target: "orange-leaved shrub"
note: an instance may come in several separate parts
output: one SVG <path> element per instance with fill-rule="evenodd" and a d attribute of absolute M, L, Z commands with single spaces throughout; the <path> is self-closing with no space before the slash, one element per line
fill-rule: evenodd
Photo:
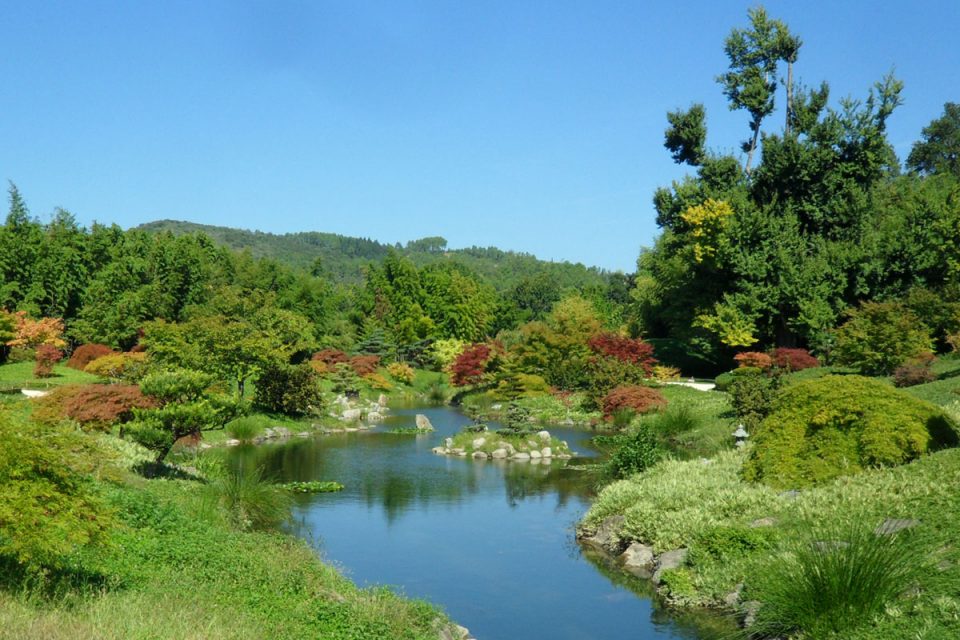
<path fill-rule="evenodd" d="M 354 372 L 359 376 L 368 376 L 376 373 L 380 363 L 380 357 L 376 355 L 358 355 L 350 358 L 349 363 Z"/>
<path fill-rule="evenodd" d="M 742 352 L 733 357 L 738 364 L 738 367 L 751 367 L 766 371 L 772 368 L 774 364 L 774 359 L 766 353 L 760 352 Z"/>
<path fill-rule="evenodd" d="M 668 402 L 659 390 L 649 387 L 637 385 L 627 385 L 615 388 L 604 397 L 601 403 L 601 407 L 605 420 L 611 421 L 616 412 L 626 409 L 631 410 L 641 414 L 665 408 Z"/>
<path fill-rule="evenodd" d="M 115 424 L 131 420 L 134 408 L 153 408 L 157 406 L 156 400 L 144 395 L 138 385 L 112 385 L 90 384 L 64 386 L 37 400 L 32 413 L 33 419 L 44 424 L 54 424 L 66 419 L 75 420 L 86 430 L 95 429 L 106 430 Z"/>
<path fill-rule="evenodd" d="M 328 368 L 332 370 L 337 364 L 349 361 L 349 356 L 343 351 L 338 349 L 328 348 L 314 353 L 311 359 L 312 361 L 321 362 L 328 366 Z"/>
<path fill-rule="evenodd" d="M 66 365 L 71 368 L 83 371 L 88 364 L 101 357 L 113 354 L 114 352 L 109 346 L 96 343 L 89 343 L 78 346 L 73 352 Z"/>

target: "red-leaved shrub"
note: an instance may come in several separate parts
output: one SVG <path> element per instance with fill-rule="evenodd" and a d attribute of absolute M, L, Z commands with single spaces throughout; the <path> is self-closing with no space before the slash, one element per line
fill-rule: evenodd
<path fill-rule="evenodd" d="M 468 346 L 460 353 L 450 366 L 450 371 L 452 382 L 455 386 L 463 386 L 479 382 L 486 370 L 486 365 L 491 356 L 491 349 L 487 344 L 477 343 Z"/>
<path fill-rule="evenodd" d="M 907 387 L 932 382 L 937 378 L 932 370 L 932 366 L 936 360 L 935 356 L 931 353 L 925 353 L 904 363 L 893 372 L 893 381 L 896 387 Z"/>
<path fill-rule="evenodd" d="M 83 371 L 89 363 L 101 357 L 114 353 L 112 349 L 106 345 L 94 343 L 79 345 L 73 352 L 66 365 L 71 368 Z"/>
<path fill-rule="evenodd" d="M 40 344 L 36 350 L 35 359 L 34 376 L 38 378 L 44 378 L 52 376 L 53 365 L 62 360 L 64 354 L 60 350 L 53 346 L 48 344 Z"/>
<path fill-rule="evenodd" d="M 641 414 L 667 407 L 667 401 L 659 390 L 649 387 L 634 385 L 616 387 L 604 397 L 601 403 L 601 407 L 605 420 L 609 421 L 613 419 L 614 414 L 623 409 L 629 409 Z"/>
<path fill-rule="evenodd" d="M 749 367 L 757 368 L 763 371 L 767 371 L 773 367 L 774 361 L 772 357 L 766 353 L 760 352 L 742 352 L 733 357 L 740 368 Z"/>
<path fill-rule="evenodd" d="M 654 357 L 654 350 L 652 346 L 641 339 L 634 339 L 607 332 L 594 335 L 588 342 L 588 345 L 595 353 L 615 358 L 621 361 L 641 367 L 646 375 L 650 375 L 652 368 L 658 362 Z"/>
<path fill-rule="evenodd" d="M 130 420 L 134 408 L 153 408 L 157 406 L 156 400 L 144 395 L 138 385 L 111 385 L 92 384 L 64 386 L 37 400 L 32 415 L 36 421 L 46 424 L 52 424 L 64 419 L 73 419 L 85 429 L 109 429 L 112 425 Z"/>
<path fill-rule="evenodd" d="M 351 367 L 358 376 L 368 376 L 376 373 L 378 367 L 380 362 L 380 357 L 376 355 L 360 355 L 350 358 L 349 363 Z"/>
<path fill-rule="evenodd" d="M 329 369 L 333 369 L 338 363 L 348 362 L 350 358 L 346 353 L 338 349 L 328 348 L 319 351 L 313 354 L 311 360 L 324 363 Z"/>
<path fill-rule="evenodd" d="M 773 351 L 772 355 L 774 363 L 777 367 L 789 371 L 798 371 L 810 368 L 815 368 L 820 366 L 818 359 L 809 353 L 806 349 L 798 348 L 778 348 Z"/>

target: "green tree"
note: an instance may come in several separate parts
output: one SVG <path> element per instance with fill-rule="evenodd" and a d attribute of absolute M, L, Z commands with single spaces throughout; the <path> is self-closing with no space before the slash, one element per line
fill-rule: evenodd
<path fill-rule="evenodd" d="M 907 159 L 907 167 L 922 174 L 947 174 L 960 178 L 960 104 L 949 102 L 944 105 L 944 112 L 942 116 L 934 120 L 922 130 L 922 140 L 915 143 Z"/>

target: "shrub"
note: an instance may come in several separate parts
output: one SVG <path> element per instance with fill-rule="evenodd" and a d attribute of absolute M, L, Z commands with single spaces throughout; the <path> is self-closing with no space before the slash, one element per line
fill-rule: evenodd
<path fill-rule="evenodd" d="M 774 364 L 773 358 L 766 353 L 760 352 L 744 352 L 737 354 L 734 358 L 740 368 L 746 367 L 757 368 L 762 371 L 766 371 L 772 368 Z"/>
<path fill-rule="evenodd" d="M 741 367 L 732 371 L 718 375 L 715 379 L 716 390 L 721 391 L 729 391 L 735 381 L 741 377 L 754 375 L 762 373 L 760 369 L 752 367 Z"/>
<path fill-rule="evenodd" d="M 651 377 L 658 382 L 667 382 L 680 380 L 681 372 L 679 368 L 663 365 L 657 365 L 653 367 L 652 366 Z"/>
<path fill-rule="evenodd" d="M 953 353 L 960 353 L 960 332 L 946 336 L 946 343 L 950 346 Z"/>
<path fill-rule="evenodd" d="M 449 368 L 468 344 L 462 340 L 454 338 L 437 340 L 429 348 L 429 353 L 433 362 L 439 371 L 443 371 Z"/>
<path fill-rule="evenodd" d="M 387 370 L 388 374 L 393 378 L 398 381 L 409 385 L 413 383 L 415 377 L 415 373 L 412 367 L 408 364 L 404 363 L 395 362 L 388 365 Z"/>
<path fill-rule="evenodd" d="M 589 339 L 588 345 L 594 353 L 605 356 L 615 358 L 621 361 L 640 367 L 647 376 L 651 374 L 653 366 L 657 363 L 652 345 L 640 339 L 632 339 L 612 333 L 605 332 L 595 335 Z"/>
<path fill-rule="evenodd" d="M 885 535 L 876 535 L 872 521 L 857 517 L 851 524 L 808 527 L 777 561 L 765 566 L 756 586 L 757 596 L 763 603 L 757 614 L 754 630 L 763 637 L 794 637 L 798 632 L 809 638 L 848 637 L 851 630 L 870 621 L 909 588 L 923 567 L 923 557 L 916 548 L 908 531 Z"/>
<path fill-rule="evenodd" d="M 383 391 L 390 391 L 394 386 L 382 375 L 378 373 L 374 373 L 363 376 L 364 381 L 373 389 Z"/>
<path fill-rule="evenodd" d="M 744 368 L 742 373 L 736 376 L 729 388 L 732 406 L 737 416 L 745 425 L 749 431 L 753 431 L 770 412 L 774 400 L 780 387 L 780 376 L 767 376 L 754 368 Z"/>
<path fill-rule="evenodd" d="M 910 359 L 934 350 L 929 329 L 914 314 L 901 304 L 894 302 L 864 302 L 858 309 L 848 312 L 849 319 L 837 330 L 834 353 L 838 364 L 854 367 L 866 375 L 889 375 L 898 366 Z"/>
<path fill-rule="evenodd" d="M 0 415 L 0 504 L 0 558 L 8 558 L 33 574 L 63 565 L 77 548 L 104 540 L 111 521 L 109 511 L 99 497 L 92 478 L 106 456 L 96 447 L 95 440 L 71 427 L 48 426 L 31 423 L 11 415 Z"/>
<path fill-rule="evenodd" d="M 318 375 L 309 365 L 277 365 L 264 369 L 257 380 L 254 403 L 268 411 L 295 416 L 319 414 L 322 404 L 322 399 Z"/>
<path fill-rule="evenodd" d="M 132 419 L 134 409 L 145 409 L 157 406 L 156 401 L 144 395 L 137 385 L 113 385 L 92 384 L 64 386 L 37 400 L 32 415 L 34 419 L 43 424 L 50 425 L 66 419 L 74 420 L 85 429 L 107 430 L 114 425 L 123 423 Z"/>
<path fill-rule="evenodd" d="M 632 433 L 617 438 L 616 447 L 604 465 L 604 475 L 611 479 L 625 478 L 644 471 L 654 465 L 661 458 L 661 452 L 658 446 L 656 438 L 649 427 L 642 422 Z"/>
<path fill-rule="evenodd" d="M 659 390 L 648 387 L 634 385 L 617 387 L 603 398 L 601 409 L 605 419 L 609 421 L 615 412 L 622 409 L 630 409 L 641 414 L 667 407 L 667 401 Z"/>
<path fill-rule="evenodd" d="M 587 390 L 584 404 L 587 409 L 600 409 L 604 397 L 617 387 L 634 386 L 641 386 L 646 376 L 643 368 L 626 361 L 611 357 L 595 356 L 589 359 L 587 365 Z"/>
<path fill-rule="evenodd" d="M 464 386 L 477 383 L 481 380 L 486 370 L 486 366 L 492 355 L 492 351 L 488 345 L 481 343 L 477 343 L 465 347 L 450 366 L 452 382 L 455 386 Z"/>
<path fill-rule="evenodd" d="M 938 407 L 892 388 L 888 383 L 858 376 L 831 376 L 794 384 L 780 393 L 770 414 L 752 434 L 753 449 L 744 467 L 745 477 L 780 488 L 796 488 L 821 483 L 840 476 L 855 474 L 866 468 L 902 464 L 916 458 L 931 449 L 957 445 L 958 437 L 952 420 Z"/>
<path fill-rule="evenodd" d="M 750 527 L 739 525 L 719 525 L 710 527 L 699 533 L 691 549 L 691 559 L 695 565 L 708 558 L 723 561 L 729 560 L 759 550 L 767 549 L 773 546 L 775 540 L 778 536 L 777 530 L 769 527 Z"/>
<path fill-rule="evenodd" d="M 11 364 L 27 362 L 34 362 L 36 358 L 36 351 L 35 347 L 21 346 L 10 347 L 7 362 Z"/>
<path fill-rule="evenodd" d="M 321 362 L 331 368 L 340 363 L 346 362 L 350 359 L 345 352 L 337 349 L 327 348 L 313 354 L 311 360 L 317 362 Z"/>
<path fill-rule="evenodd" d="M 810 368 L 815 368 L 820 366 L 820 361 L 805 349 L 799 348 L 778 348 L 773 351 L 772 355 L 773 361 L 775 366 L 788 372 L 798 371 Z"/>
<path fill-rule="evenodd" d="M 57 362 L 61 361 L 64 355 L 60 350 L 53 346 L 48 344 L 42 344 L 37 347 L 35 365 L 33 373 L 35 377 L 40 378 L 52 377 L 52 373 L 53 367 Z"/>
<path fill-rule="evenodd" d="M 657 417 L 653 427 L 658 436 L 665 437 L 671 437 L 692 431 L 700 426 L 702 422 L 702 417 L 687 404 L 673 404 Z"/>
<path fill-rule="evenodd" d="M 208 496 L 225 514 L 230 522 L 237 528 L 243 530 L 260 530 L 273 528 L 289 518 L 292 501 L 288 492 L 281 487 L 265 481 L 260 468 L 250 471 L 228 472 L 214 479 L 208 486 Z"/>
<path fill-rule="evenodd" d="M 134 352 L 132 353 L 114 353 L 96 359 L 86 365 L 84 371 L 91 374 L 108 380 L 132 383 L 138 382 L 144 378 L 148 371 L 148 355 L 144 352 Z"/>
<path fill-rule="evenodd" d="M 910 360 L 893 371 L 893 380 L 896 387 L 907 387 L 932 382 L 937 379 L 933 371 L 932 367 L 937 358 L 931 353 L 927 353 Z"/>
<path fill-rule="evenodd" d="M 91 362 L 101 357 L 113 354 L 114 352 L 109 346 L 95 343 L 79 345 L 73 352 L 67 363 L 68 367 L 82 371 Z"/>
<path fill-rule="evenodd" d="M 380 362 L 380 356 L 376 355 L 357 355 L 349 359 L 349 364 L 355 373 L 361 377 L 374 374 L 379 366 Z"/>
<path fill-rule="evenodd" d="M 330 379 L 332 383 L 332 388 L 335 393 L 350 395 L 359 393 L 361 381 L 349 363 L 340 363 L 334 366 Z"/>
<path fill-rule="evenodd" d="M 262 433 L 267 426 L 267 420 L 261 416 L 247 416 L 233 419 L 225 425 L 225 431 L 230 437 L 243 442 L 249 442 Z"/>

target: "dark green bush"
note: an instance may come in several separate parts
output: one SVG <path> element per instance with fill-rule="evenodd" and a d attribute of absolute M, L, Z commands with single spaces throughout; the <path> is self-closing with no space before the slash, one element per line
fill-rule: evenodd
<path fill-rule="evenodd" d="M 745 478 L 781 488 L 797 488 L 821 483 L 840 476 L 855 474 L 867 468 L 904 464 L 933 449 L 956 445 L 958 441 L 956 426 L 940 408 L 900 391 L 883 381 L 857 376 L 830 376 L 791 385 L 779 395 L 770 414 L 753 433 L 753 450 L 744 467 Z"/>
<path fill-rule="evenodd" d="M 319 383 L 319 375 L 308 365 L 283 365 L 269 367 L 262 372 L 257 381 L 255 399 L 255 404 L 270 412 L 298 416 L 319 414 L 322 406 L 322 398 Z"/>
<path fill-rule="evenodd" d="M 754 430 L 770 412 L 772 404 L 780 387 L 780 379 L 778 375 L 770 376 L 753 367 L 748 372 L 736 375 L 734 381 L 729 389 L 731 399 L 731 403 L 738 418 L 746 427 L 750 431 Z"/>
<path fill-rule="evenodd" d="M 618 479 L 642 472 L 656 463 L 661 458 L 661 452 L 656 438 L 651 429 L 645 423 L 641 423 L 632 433 L 616 438 L 614 449 L 604 466 L 605 475 L 612 479 Z"/>
<path fill-rule="evenodd" d="M 721 391 L 728 391 L 734 382 L 741 377 L 762 373 L 762 370 L 756 367 L 741 367 L 719 375 L 715 378 L 716 390 Z"/>

